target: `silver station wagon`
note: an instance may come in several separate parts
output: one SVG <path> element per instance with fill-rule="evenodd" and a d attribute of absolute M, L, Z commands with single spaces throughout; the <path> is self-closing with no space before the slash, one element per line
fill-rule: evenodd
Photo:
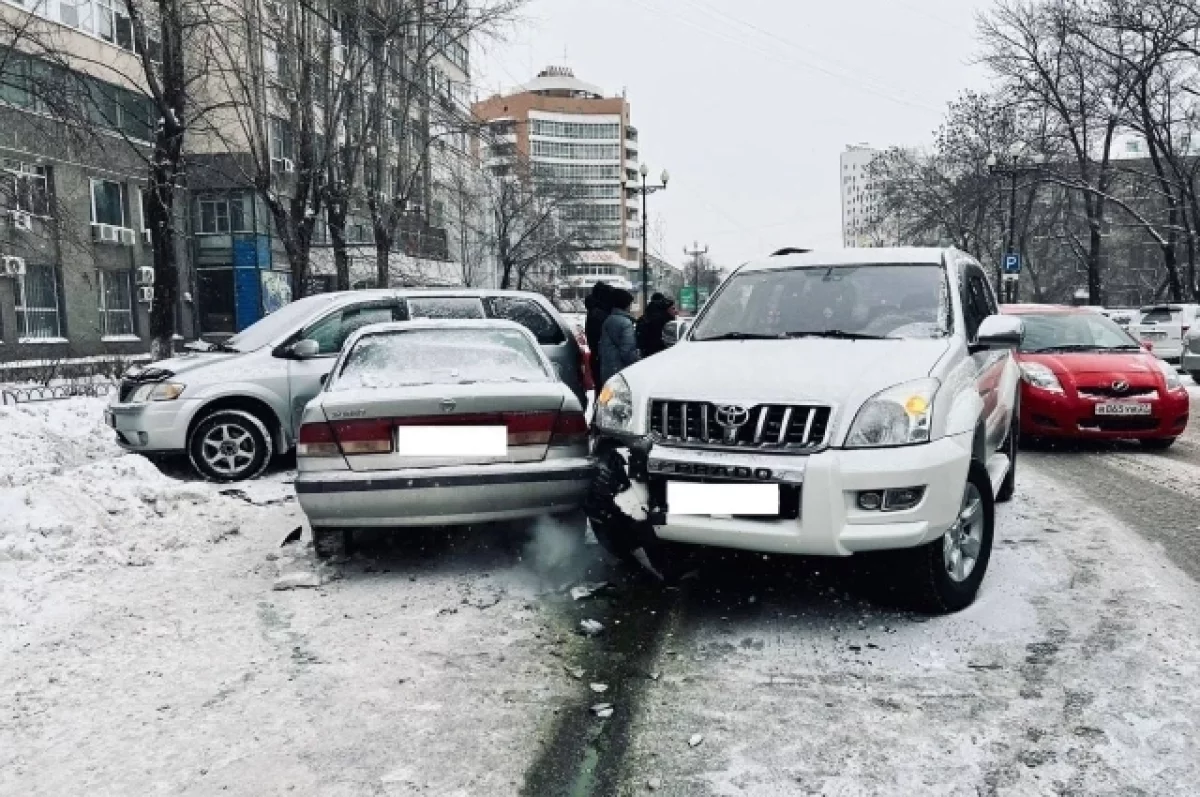
<path fill-rule="evenodd" d="M 470 524 L 568 512 L 580 507 L 593 474 L 588 451 L 588 427 L 579 398 L 561 379 L 527 327 L 509 321 L 446 320 L 373 325 L 350 336 L 321 393 L 306 407 L 298 437 L 296 494 L 312 526 L 314 546 L 320 557 L 344 551 L 347 531 L 356 527 L 393 527 Z"/>

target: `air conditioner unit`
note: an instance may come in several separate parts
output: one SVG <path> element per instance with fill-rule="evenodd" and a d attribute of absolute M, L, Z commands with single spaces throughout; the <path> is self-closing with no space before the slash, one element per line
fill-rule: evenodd
<path fill-rule="evenodd" d="M 15 256 L 4 256 L 0 261 L 0 276 L 9 277 L 17 277 L 25 275 L 26 271 L 26 264 L 23 258 Z"/>
<path fill-rule="evenodd" d="M 293 173 L 295 170 L 295 165 L 293 160 L 287 158 L 283 158 L 281 162 L 282 164 L 282 171 L 285 173 Z"/>
<path fill-rule="evenodd" d="M 120 239 L 118 232 L 118 228 L 112 225 L 97 223 L 92 223 L 93 240 L 102 243 L 119 243 Z"/>
<path fill-rule="evenodd" d="M 118 237 L 121 244 L 127 246 L 133 246 L 136 240 L 136 234 L 134 230 L 125 228 L 117 228 Z"/>
<path fill-rule="evenodd" d="M 155 279 L 155 273 L 153 268 L 149 266 L 140 266 L 136 272 L 136 284 L 139 286 L 153 286 Z"/>
<path fill-rule="evenodd" d="M 142 239 L 144 244 L 149 245 L 152 243 L 152 231 L 148 228 L 142 230 Z"/>
<path fill-rule="evenodd" d="M 28 231 L 32 231 L 32 215 L 28 212 L 17 210 L 12 210 L 11 214 L 13 222 L 13 227 L 17 230 Z"/>
<path fill-rule="evenodd" d="M 154 296 L 154 291 L 153 287 L 144 286 L 137 289 L 138 301 L 141 303 L 149 303 L 153 302 Z"/>

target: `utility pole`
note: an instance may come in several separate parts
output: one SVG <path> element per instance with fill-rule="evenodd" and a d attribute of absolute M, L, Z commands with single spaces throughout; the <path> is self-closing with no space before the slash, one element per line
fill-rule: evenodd
<path fill-rule="evenodd" d="M 701 248 L 698 242 L 694 242 L 690 250 L 685 245 L 684 254 L 692 258 L 693 278 L 694 304 L 693 312 L 698 313 L 699 309 L 700 267 L 701 257 L 707 254 L 710 247 L 706 244 Z"/>

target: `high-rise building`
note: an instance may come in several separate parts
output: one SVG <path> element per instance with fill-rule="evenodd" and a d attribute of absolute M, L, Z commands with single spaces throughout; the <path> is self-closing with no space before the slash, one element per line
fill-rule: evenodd
<path fill-rule="evenodd" d="M 638 266 L 641 256 L 640 201 L 636 193 L 625 188 L 624 182 L 639 180 L 638 131 L 630 125 L 630 105 L 623 96 L 606 96 L 600 88 L 580 80 L 566 67 L 548 67 L 528 83 L 507 94 L 494 96 L 473 105 L 474 114 L 488 125 L 490 133 L 483 156 L 486 168 L 503 171 L 524 168 L 530 173 L 569 187 L 575 203 L 582 206 L 576 216 L 589 227 L 593 248 L 614 253 L 616 257 L 581 256 L 575 265 L 565 267 L 559 276 L 558 295 L 564 300 L 581 299 L 598 280 L 636 290 L 628 278 L 629 270 Z"/>
<path fill-rule="evenodd" d="M 847 146 L 840 158 L 840 169 L 843 246 L 849 248 L 876 245 L 879 208 L 879 196 L 870 173 L 870 164 L 881 152 L 864 144 Z"/>

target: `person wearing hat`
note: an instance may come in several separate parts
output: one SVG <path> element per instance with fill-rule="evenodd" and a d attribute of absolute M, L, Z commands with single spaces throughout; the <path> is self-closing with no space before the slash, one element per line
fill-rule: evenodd
<path fill-rule="evenodd" d="M 633 295 L 628 291 L 616 288 L 609 288 L 612 304 L 612 311 L 603 323 L 599 343 L 600 365 L 600 380 L 598 384 L 602 385 L 619 372 L 640 359 L 636 339 L 634 318 L 629 309 L 633 301 Z"/>
<path fill-rule="evenodd" d="M 597 282 L 584 300 L 586 312 L 585 327 L 585 338 L 591 355 L 590 364 L 591 372 L 594 380 L 599 380 L 601 375 L 600 354 L 600 341 L 602 326 L 612 310 L 611 293 L 613 289 L 606 282 Z M 601 386 L 598 382 L 597 389 Z"/>
<path fill-rule="evenodd" d="M 646 358 L 662 351 L 667 347 L 663 341 L 663 331 L 667 323 L 677 316 L 677 310 L 674 301 L 661 293 L 654 293 L 642 317 L 638 320 L 636 333 L 638 347 L 641 357 Z"/>

